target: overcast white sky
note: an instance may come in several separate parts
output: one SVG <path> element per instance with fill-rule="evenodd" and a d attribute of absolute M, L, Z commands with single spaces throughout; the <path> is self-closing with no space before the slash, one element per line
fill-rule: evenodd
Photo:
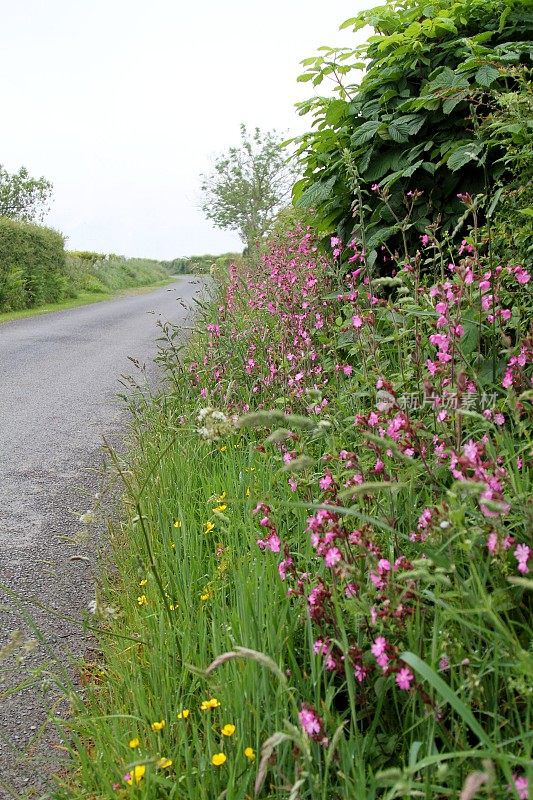
<path fill-rule="evenodd" d="M 298 84 L 299 62 L 324 44 L 351 45 L 356 39 L 350 31 L 338 32 L 339 24 L 362 9 L 376 4 L 376 0 L 198 0 L 186 3 L 179 0 L 0 0 L 2 27 L 0 74 L 3 118 L 0 130 L 0 161 L 11 173 L 24 164 L 32 176 L 45 176 L 54 183 L 54 204 L 46 222 L 67 235 L 67 247 L 167 259 L 179 256 L 242 248 L 235 233 L 215 230 L 199 211 L 199 174 L 209 170 L 213 157 L 239 141 L 239 123 L 297 134 L 309 128 L 310 120 L 298 118 L 293 104 L 311 94 L 310 84 Z"/>

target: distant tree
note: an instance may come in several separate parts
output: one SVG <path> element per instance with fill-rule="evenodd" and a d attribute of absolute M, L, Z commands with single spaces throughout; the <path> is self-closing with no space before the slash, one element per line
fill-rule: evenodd
<path fill-rule="evenodd" d="M 41 222 L 49 210 L 49 203 L 52 192 L 52 183 L 43 177 L 32 178 L 25 167 L 21 167 L 17 173 L 11 174 L 0 164 L 0 216 L 31 222 Z"/>
<path fill-rule="evenodd" d="M 227 153 L 218 157 L 210 174 L 201 176 L 204 196 L 201 207 L 205 215 L 218 228 L 236 231 L 250 251 L 269 231 L 278 211 L 290 195 L 290 191 L 295 178 L 294 168 L 286 163 L 286 158 L 281 148 L 281 138 L 276 131 L 262 132 L 256 127 L 253 134 L 249 134 L 245 126 L 241 124 L 241 147 L 231 147 Z"/>

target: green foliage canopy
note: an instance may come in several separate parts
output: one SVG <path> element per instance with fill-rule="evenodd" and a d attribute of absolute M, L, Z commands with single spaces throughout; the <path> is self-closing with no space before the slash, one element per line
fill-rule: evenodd
<path fill-rule="evenodd" d="M 290 191 L 295 175 L 294 168 L 288 165 L 280 145 L 282 140 L 275 131 L 262 132 L 256 127 L 253 134 L 249 134 L 244 124 L 240 126 L 241 140 L 240 147 L 231 147 L 227 153 L 217 158 L 210 174 L 201 176 L 203 197 L 201 208 L 205 215 L 218 228 L 236 231 L 250 251 L 269 230 L 278 211 L 290 195 Z"/>
<path fill-rule="evenodd" d="M 527 0 L 434 0 L 390 0 L 384 5 L 363 12 L 342 24 L 356 31 L 370 24 L 376 33 L 356 49 L 323 47 L 319 55 L 303 61 L 306 70 L 299 80 L 318 86 L 326 78 L 336 83 L 337 97 L 316 97 L 299 104 L 300 115 L 310 113 L 314 118 L 312 131 L 298 138 L 298 154 L 305 176 L 294 187 L 293 198 L 297 206 L 315 209 L 317 222 L 322 233 L 336 232 L 344 238 L 360 234 L 358 218 L 361 207 L 365 209 L 366 247 L 371 264 L 377 259 L 377 248 L 385 242 L 394 251 L 402 240 L 412 245 L 430 225 L 440 225 L 445 232 L 455 228 L 465 209 L 456 194 L 488 192 L 506 170 L 497 143 L 479 135 L 479 127 L 501 93 L 513 91 L 518 82 L 530 79 L 533 56 L 533 5 Z M 404 224 L 407 192 L 417 189 L 423 194 L 416 195 L 408 225 Z M 347 82 L 355 70 L 365 71 L 358 85 Z"/>
<path fill-rule="evenodd" d="M 52 192 L 52 185 L 45 177 L 32 178 L 25 167 L 21 167 L 17 173 L 10 174 L 0 163 L 0 216 L 31 222 L 36 221 L 42 221 L 48 211 Z"/>

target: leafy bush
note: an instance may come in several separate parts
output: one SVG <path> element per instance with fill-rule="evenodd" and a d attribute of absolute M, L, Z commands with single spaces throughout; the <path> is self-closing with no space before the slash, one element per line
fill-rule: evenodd
<path fill-rule="evenodd" d="M 300 114 L 312 113 L 314 130 L 299 138 L 298 156 L 306 172 L 292 192 L 297 205 L 315 209 L 319 231 L 336 233 L 344 239 L 365 236 L 369 266 L 378 259 L 378 247 L 385 244 L 392 253 L 399 251 L 404 258 L 430 226 L 450 233 L 461 221 L 463 209 L 456 195 L 466 187 L 471 195 L 492 193 L 493 186 L 506 170 L 498 137 L 484 138 L 479 135 L 479 124 L 496 106 L 500 96 L 528 78 L 532 62 L 533 9 L 527 0 L 460 0 L 452 3 L 390 0 L 386 4 L 361 13 L 342 25 L 357 30 L 371 24 L 376 34 L 356 49 L 321 48 L 321 55 L 304 60 L 306 71 L 299 79 L 318 85 L 327 77 L 337 81 L 338 98 L 315 98 L 300 104 Z M 355 69 L 366 70 L 359 84 L 344 84 Z M 412 206 L 409 224 L 404 222 L 406 204 Z M 361 224 L 360 208 L 365 207 L 365 222 Z M 409 199 L 416 190 L 415 203 Z"/>
<path fill-rule="evenodd" d="M 64 238 L 60 233 L 48 228 L 0 217 L 0 311 L 7 311 L 33 307 L 56 300 L 63 295 L 66 285 Z"/>

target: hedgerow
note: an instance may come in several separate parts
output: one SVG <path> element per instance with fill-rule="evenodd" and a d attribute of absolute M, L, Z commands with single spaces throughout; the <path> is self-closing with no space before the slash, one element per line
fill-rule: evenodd
<path fill-rule="evenodd" d="M 53 301 L 62 296 L 66 286 L 64 239 L 62 235 L 56 231 L 26 222 L 15 221 L 6 217 L 0 217 L 0 311 L 7 311 L 33 307 Z"/>
<path fill-rule="evenodd" d="M 26 222 L 15 221 L 6 217 L 0 217 L 0 312 L 8 312 L 60 302 L 66 298 L 74 298 L 83 293 L 108 294 L 126 288 L 149 285 L 168 279 L 171 273 L 168 267 L 161 262 L 150 259 L 128 258 L 117 255 L 107 255 L 85 251 L 65 253 L 63 236 L 54 230 Z"/>

